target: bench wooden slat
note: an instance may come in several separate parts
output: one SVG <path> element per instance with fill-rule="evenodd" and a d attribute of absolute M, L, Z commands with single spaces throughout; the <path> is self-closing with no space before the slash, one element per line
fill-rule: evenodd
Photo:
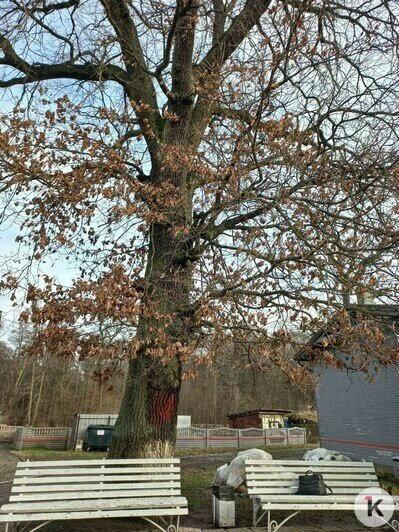
<path fill-rule="evenodd" d="M 309 504 L 314 502 L 323 504 L 339 502 L 342 503 L 350 502 L 354 502 L 356 496 L 349 494 L 331 494 L 323 496 L 301 495 L 293 495 L 280 494 L 276 495 L 261 495 L 259 498 L 262 503 L 276 502 L 283 503 L 300 503 Z"/>
<path fill-rule="evenodd" d="M 262 503 L 262 510 L 304 510 L 302 511 L 311 510 L 327 510 L 331 511 L 338 510 L 349 510 L 353 511 L 353 503 L 330 503 L 326 504 L 318 503 L 308 503 L 310 504 L 300 503 L 295 504 L 293 503 Z"/>
<path fill-rule="evenodd" d="M 311 470 L 316 472 L 321 471 L 328 473 L 346 473 L 355 474 L 359 473 L 363 474 L 370 473 L 375 474 L 374 467 L 360 468 L 351 468 L 348 472 L 348 469 L 343 467 L 339 468 L 332 468 L 328 467 L 309 465 L 311 466 L 297 466 L 287 467 L 289 466 L 280 467 L 276 466 L 272 467 L 257 467 L 251 466 L 247 467 L 247 474 L 249 474 L 253 471 L 254 472 L 276 473 L 289 471 L 298 474 L 306 473 L 306 471 Z"/>
<path fill-rule="evenodd" d="M 251 491 L 252 495 L 258 496 L 271 494 L 270 495 L 288 494 L 287 495 L 296 493 L 298 489 L 298 485 L 294 486 L 286 487 L 256 487 L 252 487 Z M 355 487 L 351 487 L 334 487 L 334 493 L 339 494 L 359 494 L 359 488 Z M 377 483 L 375 487 L 378 487 Z"/>
<path fill-rule="evenodd" d="M 284 495 L 280 494 L 278 495 L 274 495 L 260 496 L 261 504 L 265 504 L 277 502 L 282 503 L 295 503 L 302 504 L 300 503 L 309 504 L 316 503 L 321 504 L 336 503 L 354 502 L 358 494 L 354 495 L 345 494 L 343 495 L 331 494 L 322 496 L 302 495 Z M 392 497 L 393 501 L 395 505 L 399 504 L 399 497 Z"/>
<path fill-rule="evenodd" d="M 363 481 L 359 481 L 347 480 L 349 481 L 341 480 L 334 480 L 336 481 L 329 482 L 329 486 L 333 489 L 335 487 L 343 487 L 348 486 L 355 487 L 359 487 L 363 486 L 368 487 L 379 486 L 378 480 Z M 269 481 L 268 480 L 267 485 L 271 487 L 276 487 L 280 486 L 284 487 L 288 487 L 293 485 L 293 480 L 283 480 L 273 479 Z M 247 487 L 250 489 L 255 484 L 247 482 Z M 260 485 L 265 485 L 265 481 L 260 481 Z M 298 483 L 295 484 L 298 485 Z"/>
<path fill-rule="evenodd" d="M 270 461 L 262 460 L 258 460 L 248 459 L 250 460 L 245 460 L 245 464 L 249 466 L 253 465 L 260 466 L 270 466 L 274 467 L 278 465 L 287 466 L 304 466 L 320 465 L 321 468 L 324 464 L 329 467 L 346 467 L 350 468 L 355 467 L 364 467 L 369 468 L 373 465 L 369 462 L 350 462 L 328 461 L 317 461 L 317 462 L 298 460 L 276 460 Z"/>
<path fill-rule="evenodd" d="M 63 476 L 61 477 L 19 477 L 14 479 L 14 484 L 26 485 L 27 484 L 36 484 L 59 483 L 69 483 L 94 482 L 99 483 L 99 477 L 87 476 L 83 476 L 67 477 Z M 104 481 L 110 482 L 121 481 L 130 482 L 137 481 L 141 481 L 148 480 L 146 481 L 159 480 L 178 480 L 181 476 L 178 474 L 169 473 L 164 475 L 157 474 L 147 475 L 124 475 L 123 477 L 116 475 L 111 475 L 104 479 Z"/>
<path fill-rule="evenodd" d="M 87 475 L 106 476 L 110 474 L 119 474 L 122 476 L 129 473 L 139 474 L 140 473 L 157 473 L 161 474 L 166 473 L 180 473 L 180 467 L 139 467 L 133 468 L 127 467 L 111 468 L 113 467 L 101 468 L 97 467 L 95 468 L 91 468 L 71 469 L 67 468 L 58 470 L 52 469 L 16 470 L 15 477 L 55 476 L 64 476 L 69 475 L 73 476 L 80 475 L 78 476 Z"/>
<path fill-rule="evenodd" d="M 57 468 L 66 466 L 69 467 L 81 467 L 85 465 L 99 466 L 126 465 L 161 464 L 180 464 L 180 458 L 166 458 L 162 459 L 154 458 L 155 459 L 150 458 L 148 459 L 104 459 L 82 460 L 70 460 L 60 461 L 56 460 L 48 461 L 36 461 L 18 462 L 17 469 L 24 469 L 48 467 L 53 467 Z"/>
<path fill-rule="evenodd" d="M 32 513 L 46 511 L 49 513 L 63 511 L 100 510 L 106 505 L 107 509 L 126 509 L 159 508 L 175 506 L 178 507 L 183 507 L 187 505 L 187 500 L 183 497 L 135 497 L 133 498 L 125 498 L 122 500 L 116 500 L 110 499 L 105 502 L 103 500 L 63 501 L 55 501 L 50 504 L 48 502 L 23 502 L 7 504 L 3 505 L 0 511 L 3 513 L 13 512 L 24 513 Z"/>
<path fill-rule="evenodd" d="M 104 499 L 133 497 L 166 496 L 176 496 L 180 495 L 180 489 L 156 489 L 151 486 L 151 489 L 137 490 L 121 490 L 74 492 L 52 493 L 32 493 L 16 495 L 11 495 L 9 499 L 10 502 L 15 502 L 40 501 L 67 500 L 90 499 Z"/>
<path fill-rule="evenodd" d="M 149 482 L 125 483 L 118 482 L 102 484 L 98 483 L 78 484 L 67 484 L 45 485 L 13 485 L 12 489 L 12 493 L 26 493 L 49 492 L 62 492 L 85 491 L 99 490 L 103 491 L 110 490 L 128 490 L 145 489 L 150 486 L 155 489 L 162 488 L 180 488 L 180 480 L 173 480 L 165 482 L 159 481 L 148 483 Z"/>
<path fill-rule="evenodd" d="M 286 503 L 270 502 L 272 503 L 263 502 L 262 505 L 262 509 L 267 510 L 311 510 L 315 509 L 324 510 L 347 510 L 354 511 L 354 506 L 353 502 L 349 503 L 320 503 L 311 502 L 307 503 L 305 502 L 291 503 L 293 502 Z M 399 505 L 398 501 L 395 506 Z"/>
<path fill-rule="evenodd" d="M 260 480 L 264 479 L 268 481 L 269 480 L 275 480 L 286 479 L 290 476 L 294 479 L 298 479 L 298 475 L 302 475 L 302 473 L 292 473 L 288 471 L 284 473 L 247 473 L 247 480 Z M 356 480 L 371 480 L 376 478 L 375 474 L 369 474 L 361 475 L 363 474 L 354 475 L 342 473 L 326 473 L 325 475 L 323 471 L 323 478 L 326 480 L 342 480 L 344 479 L 349 481 Z"/>
<path fill-rule="evenodd" d="M 135 517 L 181 516 L 188 514 L 188 508 L 180 508 L 170 507 L 170 508 L 123 510 L 110 510 L 84 511 L 69 513 L 65 512 L 51 513 L 4 514 L 0 514 L 0 522 L 24 522 L 37 521 L 60 520 L 89 519 L 98 518 L 96 519 L 112 518 Z"/>

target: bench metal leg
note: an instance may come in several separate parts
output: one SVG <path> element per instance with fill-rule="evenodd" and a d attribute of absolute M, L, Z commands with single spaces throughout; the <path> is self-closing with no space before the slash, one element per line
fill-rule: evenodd
<path fill-rule="evenodd" d="M 280 523 L 275 520 L 271 519 L 271 510 L 265 510 L 258 518 L 258 512 L 262 505 L 258 499 L 254 498 L 253 501 L 253 528 L 255 529 L 259 523 L 265 516 L 267 513 L 267 528 L 268 532 L 276 532 L 286 523 L 292 518 L 301 512 L 301 510 L 295 512 L 291 514 L 287 517 Z"/>
<path fill-rule="evenodd" d="M 177 516 L 176 521 L 176 525 L 173 524 L 173 517 L 171 517 L 170 522 L 170 524 L 167 529 L 167 532 L 177 532 L 179 531 L 180 517 L 181 516 Z"/>
<path fill-rule="evenodd" d="M 258 511 L 261 506 L 261 505 L 258 499 L 254 498 L 253 501 L 253 528 L 257 528 L 256 527 L 261 518 L 259 519 L 257 519 L 257 515 Z"/>
<path fill-rule="evenodd" d="M 12 532 L 10 531 L 19 532 L 23 532 L 27 530 L 28 528 L 32 523 L 33 522 L 29 522 L 24 524 L 20 522 L 10 522 L 5 524 L 5 532 Z M 36 526 L 29 531 L 30 532 L 34 532 L 45 526 L 50 523 L 50 521 L 46 521 Z M 21 527 L 18 526 L 21 525 Z"/>
<path fill-rule="evenodd" d="M 41 524 L 29 531 L 30 532 L 34 532 L 45 526 L 50 523 L 50 521 L 46 521 L 48 522 L 45 522 Z"/>
<path fill-rule="evenodd" d="M 166 532 L 165 528 L 164 528 L 155 521 L 151 519 L 146 517 L 142 517 L 142 519 L 148 522 L 163 532 Z"/>
<path fill-rule="evenodd" d="M 275 520 L 271 520 L 271 512 L 267 510 L 268 516 L 268 532 L 276 532 L 285 524 L 292 518 L 301 512 L 301 510 L 300 510 L 291 514 L 287 517 L 280 523 L 279 523 Z M 259 520 L 259 521 L 262 519 L 266 512 L 264 512 Z"/>
<path fill-rule="evenodd" d="M 33 522 L 29 522 L 27 523 L 22 525 L 22 529 L 18 527 L 19 522 L 14 522 L 12 523 L 7 523 L 6 526 L 5 532 L 11 532 L 11 529 L 17 532 L 22 532 L 26 531 L 31 524 Z M 41 523 L 30 530 L 28 531 L 30 532 L 34 532 L 45 526 L 51 522 L 52 521 L 47 521 L 42 523 Z"/>
<path fill-rule="evenodd" d="M 176 525 L 173 524 L 173 517 L 171 517 L 169 526 L 167 523 L 163 518 L 161 518 L 164 523 L 165 523 L 164 527 L 152 519 L 145 517 L 141 518 L 145 520 L 157 528 L 162 532 L 178 532 L 179 529 L 180 517 L 181 516 L 177 516 Z"/>

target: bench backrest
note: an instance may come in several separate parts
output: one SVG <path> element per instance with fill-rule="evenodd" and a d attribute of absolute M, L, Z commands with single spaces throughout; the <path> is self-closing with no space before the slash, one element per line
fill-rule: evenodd
<path fill-rule="evenodd" d="M 334 494 L 356 494 L 366 488 L 379 486 L 373 463 L 365 462 L 354 462 L 320 461 L 316 462 L 284 460 L 265 461 L 261 460 L 246 460 L 245 464 L 248 495 L 254 497 L 260 497 L 264 495 L 293 494 L 298 490 L 298 476 L 304 474 L 309 470 L 322 473 L 325 483 L 332 489 Z"/>
<path fill-rule="evenodd" d="M 177 496 L 181 495 L 180 480 L 180 459 L 105 459 L 97 460 L 45 461 L 19 462 L 17 466 L 10 501 L 40 501 L 94 499 L 106 499 L 126 497 Z"/>

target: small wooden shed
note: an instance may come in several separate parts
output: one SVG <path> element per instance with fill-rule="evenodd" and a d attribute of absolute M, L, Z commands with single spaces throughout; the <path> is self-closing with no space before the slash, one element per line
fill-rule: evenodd
<path fill-rule="evenodd" d="M 280 428 L 284 427 L 284 423 L 288 416 L 288 415 L 292 413 L 290 410 L 268 409 L 258 409 L 250 411 L 232 414 L 228 416 L 229 420 L 229 427 L 241 429 L 250 428 L 259 428 L 263 429 L 272 428 Z"/>

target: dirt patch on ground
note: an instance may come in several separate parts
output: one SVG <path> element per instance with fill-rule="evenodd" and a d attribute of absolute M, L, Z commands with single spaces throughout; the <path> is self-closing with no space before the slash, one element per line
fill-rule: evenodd
<path fill-rule="evenodd" d="M 237 449 L 233 449 L 222 452 L 211 452 L 199 454 L 195 453 L 191 455 L 186 455 L 181 457 L 181 465 L 183 471 L 207 469 L 213 468 L 215 472 L 217 468 L 226 463 L 234 459 L 239 451 Z M 315 447 L 315 445 L 306 445 L 304 446 L 290 446 L 262 447 L 261 448 L 272 455 L 274 459 L 301 459 L 303 455 L 306 451 Z"/>
<path fill-rule="evenodd" d="M 214 468 L 215 472 L 218 467 L 232 460 L 238 454 L 234 451 L 232 452 L 188 456 L 181 457 L 181 466 L 183 471 L 206 469 Z"/>

